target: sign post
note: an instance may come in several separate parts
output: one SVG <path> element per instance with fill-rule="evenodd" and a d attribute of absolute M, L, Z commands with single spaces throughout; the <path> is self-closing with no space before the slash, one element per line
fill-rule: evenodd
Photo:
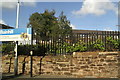
<path fill-rule="evenodd" d="M 25 41 L 29 40 L 33 40 L 31 39 L 32 37 L 32 29 L 30 28 L 18 28 L 16 29 L 1 29 L 0 32 L 0 41 L 15 41 L 16 42 L 16 46 L 14 50 L 15 52 L 15 57 L 14 70 L 14 75 L 17 75 L 18 73 L 18 56 L 17 51 L 18 45 L 18 41 L 23 41 L 27 40 Z"/>
<path fill-rule="evenodd" d="M 15 58 L 14 71 L 14 75 L 17 75 L 18 73 L 18 56 L 17 52 L 18 46 L 18 41 L 16 41 L 15 52 Z M 19 0 L 18 0 L 17 7 L 17 13 L 16 24 L 16 28 L 18 28 L 19 16 L 19 6 L 20 8 Z"/>
<path fill-rule="evenodd" d="M 19 6 L 20 8 L 19 0 L 18 0 L 17 7 L 17 12 L 16 25 L 16 29 L 1 29 L 0 32 L 0 41 L 15 41 L 16 45 L 14 51 L 15 51 L 15 55 L 14 70 L 14 75 L 18 75 L 18 41 L 32 40 L 31 41 L 31 46 L 33 43 L 33 39 L 31 39 L 32 37 L 32 29 L 30 28 L 18 28 L 19 16 Z M 31 60 L 32 60 L 32 56 L 31 55 Z M 32 65 L 32 61 L 31 62 Z M 31 53 L 32 55 L 32 52 Z M 31 75 L 32 77 L 32 74 Z"/>
<path fill-rule="evenodd" d="M 14 75 L 17 75 L 18 73 L 18 53 L 17 55 L 18 51 L 17 53 L 18 47 L 18 41 L 16 41 L 15 52 L 15 56 L 14 69 Z"/>
<path fill-rule="evenodd" d="M 31 33 L 31 44 L 32 50 L 30 52 L 30 77 L 32 77 L 33 76 L 32 71 L 32 70 L 33 58 L 32 60 L 33 52 L 33 28 L 31 28 L 32 33 L 31 31 L 32 35 Z"/>

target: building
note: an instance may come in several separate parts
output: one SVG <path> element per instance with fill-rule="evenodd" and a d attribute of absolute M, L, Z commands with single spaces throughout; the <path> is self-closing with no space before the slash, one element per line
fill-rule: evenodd
<path fill-rule="evenodd" d="M 3 24 L 0 23 L 0 29 L 15 29 L 13 27 Z"/>
<path fill-rule="evenodd" d="M 111 32 L 116 32 L 114 31 L 107 31 L 95 30 L 80 30 L 74 29 L 73 28 L 72 33 L 98 33 Z"/>

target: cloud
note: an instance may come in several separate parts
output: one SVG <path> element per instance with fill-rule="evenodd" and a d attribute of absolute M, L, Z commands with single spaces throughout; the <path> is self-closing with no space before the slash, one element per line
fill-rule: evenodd
<path fill-rule="evenodd" d="M 105 31 L 113 31 L 113 29 L 109 27 L 105 27 L 104 30 Z"/>
<path fill-rule="evenodd" d="M 5 3 L 2 3 L 2 8 L 6 8 L 13 9 L 16 7 L 16 3 L 14 2 L 9 2 L 11 3 L 7 2 L 3 2 Z"/>
<path fill-rule="evenodd" d="M 15 9 L 17 4 L 17 1 L 19 0 L 6 0 L 2 2 L 1 6 L 2 8 Z M 31 1 L 27 0 L 20 0 L 20 5 L 23 6 L 32 6 L 32 7 L 36 5 L 36 0 L 29 0 Z"/>
<path fill-rule="evenodd" d="M 71 29 L 76 29 L 76 26 L 72 24 L 69 26 L 73 28 Z"/>
<path fill-rule="evenodd" d="M 0 18 L 0 23 L 3 24 L 7 24 L 2 20 Z"/>
<path fill-rule="evenodd" d="M 27 3 L 29 2 L 24 2 L 23 5 L 26 6 L 30 6 L 34 7 L 36 4 L 36 2 L 31 2 Z"/>
<path fill-rule="evenodd" d="M 102 2 L 101 0 L 85 0 L 83 3 L 82 8 L 79 9 L 81 10 L 71 12 L 75 15 L 82 15 L 93 14 L 98 16 L 101 15 L 108 13 L 106 12 L 110 10 L 115 12 L 116 14 L 118 10 L 118 9 L 115 4 L 110 1 L 111 0 L 106 0 L 106 2 Z"/>

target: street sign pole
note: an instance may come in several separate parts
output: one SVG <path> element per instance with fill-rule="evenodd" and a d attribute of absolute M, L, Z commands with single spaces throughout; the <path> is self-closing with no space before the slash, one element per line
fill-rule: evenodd
<path fill-rule="evenodd" d="M 18 41 L 14 42 L 16 43 L 15 50 L 15 60 L 14 71 L 14 75 L 17 75 L 18 73 L 18 50 L 17 52 L 18 46 Z M 17 7 L 17 13 L 16 24 L 16 28 L 18 28 L 19 16 L 19 9 L 20 3 L 19 5 L 19 0 L 18 0 Z"/>
<path fill-rule="evenodd" d="M 14 71 L 14 75 L 17 75 L 18 73 L 18 56 L 17 52 L 18 54 L 17 50 L 18 46 L 18 41 L 14 42 L 16 43 L 15 48 L 15 58 Z"/>

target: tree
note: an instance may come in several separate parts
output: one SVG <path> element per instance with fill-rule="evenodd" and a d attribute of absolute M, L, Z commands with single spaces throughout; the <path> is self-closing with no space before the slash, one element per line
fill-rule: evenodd
<path fill-rule="evenodd" d="M 54 15 L 55 13 L 55 11 L 48 12 L 50 11 L 47 10 L 43 13 L 37 13 L 39 12 L 34 13 L 30 16 L 29 21 L 28 27 L 31 27 L 35 30 L 32 32 L 37 33 L 37 37 L 41 38 L 43 40 L 47 40 L 48 36 L 49 37 L 48 33 L 49 35 L 51 26 L 55 25 L 54 24 L 53 21 L 57 20 L 56 19 Z"/>
<path fill-rule="evenodd" d="M 42 40 L 47 41 L 45 40 L 50 40 L 51 38 L 51 37 L 55 39 L 56 40 L 58 40 L 60 36 L 64 36 L 62 35 L 70 33 L 71 28 L 70 25 L 70 20 L 69 22 L 64 14 L 63 16 L 63 11 L 59 17 L 55 17 L 55 10 L 50 11 L 46 10 L 45 9 L 44 13 L 39 13 L 37 12 L 32 14 L 29 19 L 28 27 L 33 27 L 34 31 L 35 34 L 36 32 L 36 37 Z"/>
<path fill-rule="evenodd" d="M 71 33 L 72 29 L 70 26 L 70 21 L 68 21 L 66 16 L 65 16 L 63 12 L 61 12 L 61 13 L 58 20 L 59 21 L 59 25 L 61 33 L 61 36 L 64 37 L 69 34 Z"/>

